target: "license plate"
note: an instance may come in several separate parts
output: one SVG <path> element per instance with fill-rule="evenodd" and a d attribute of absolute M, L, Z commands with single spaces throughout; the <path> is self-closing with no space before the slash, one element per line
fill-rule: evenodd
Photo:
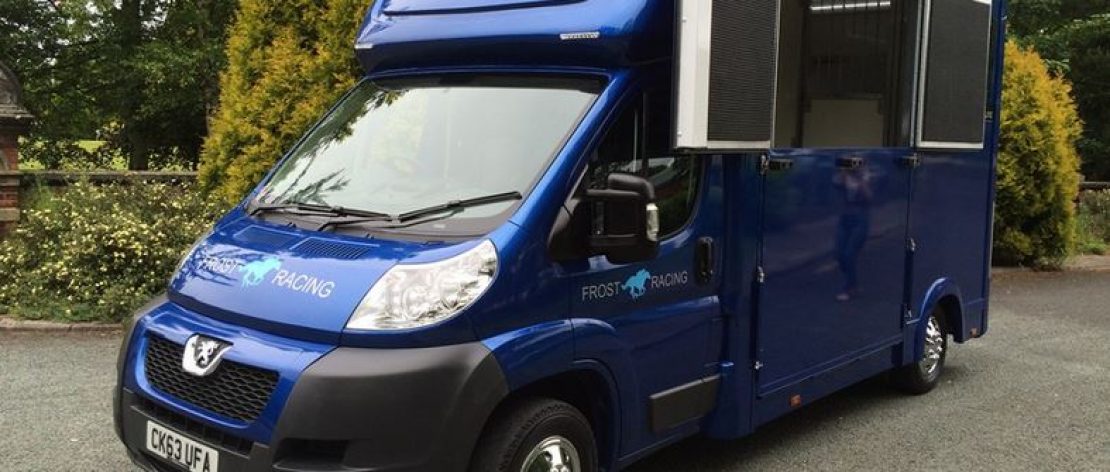
<path fill-rule="evenodd" d="M 148 420 L 146 439 L 146 449 L 156 456 L 178 465 L 191 472 L 218 472 L 218 451 L 161 425 Z"/>

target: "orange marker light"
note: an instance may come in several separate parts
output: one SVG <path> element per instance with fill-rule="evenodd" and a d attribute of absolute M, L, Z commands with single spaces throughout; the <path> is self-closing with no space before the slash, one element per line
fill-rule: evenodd
<path fill-rule="evenodd" d="M 800 395 L 793 395 L 790 399 L 790 405 L 792 408 L 796 408 L 801 406 L 802 404 L 802 396 Z"/>

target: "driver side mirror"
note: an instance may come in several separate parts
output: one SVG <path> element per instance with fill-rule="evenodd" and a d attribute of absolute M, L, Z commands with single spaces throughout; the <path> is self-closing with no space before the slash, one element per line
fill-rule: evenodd
<path fill-rule="evenodd" d="M 612 263 L 621 264 L 650 260 L 657 255 L 659 246 L 659 210 L 655 203 L 655 189 L 651 182 L 640 176 L 629 174 L 614 173 L 607 176 L 607 189 L 590 189 L 568 202 L 568 207 L 556 222 L 550 243 L 551 256 L 557 260 L 572 260 L 595 255 L 605 255 Z"/>

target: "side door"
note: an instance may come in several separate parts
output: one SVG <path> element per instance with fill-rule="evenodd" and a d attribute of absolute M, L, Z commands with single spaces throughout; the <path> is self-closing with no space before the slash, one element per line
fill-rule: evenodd
<path fill-rule="evenodd" d="M 849 360 L 900 342 L 906 270 L 906 241 L 910 172 L 902 163 L 902 153 L 882 151 L 797 150 L 771 152 L 770 159 L 791 162 L 790 169 L 769 170 L 765 176 L 764 223 L 762 264 L 764 278 L 758 322 L 757 349 L 759 394 L 763 396 L 810 378 Z"/>
<path fill-rule="evenodd" d="M 757 396 L 767 397 L 853 360 L 900 343 L 906 293 L 907 230 L 912 170 L 905 105 L 914 88 L 904 73 L 912 68 L 913 34 L 901 28 L 917 14 L 909 1 L 862 3 L 845 0 L 790 0 L 782 2 L 778 86 L 775 127 L 775 149 L 764 158 L 764 183 L 762 265 L 764 278 L 757 321 L 756 358 L 759 363 Z"/>
<path fill-rule="evenodd" d="M 628 372 L 614 372 L 621 382 L 631 382 L 632 398 L 621 398 L 626 407 L 622 434 L 625 450 L 636 450 L 654 443 L 708 412 L 712 400 L 693 404 L 684 399 L 706 393 L 699 388 L 701 380 L 716 373 L 721 347 L 720 309 L 717 291 L 715 245 L 721 233 L 720 213 L 706 207 L 710 158 L 672 154 L 669 150 L 669 94 L 646 94 L 627 103 L 594 153 L 579 188 L 604 188 L 609 173 L 639 174 L 653 183 L 660 215 L 660 250 L 654 259 L 628 264 L 614 264 L 602 255 L 566 265 L 572 289 L 571 316 L 579 323 L 589 323 L 610 335 L 603 349 L 619 351 L 616 355 L 627 359 Z M 576 326 L 576 342 L 579 352 L 598 348 L 593 340 L 578 336 L 581 331 Z M 594 218 L 605 218 L 604 209 L 595 209 Z"/>

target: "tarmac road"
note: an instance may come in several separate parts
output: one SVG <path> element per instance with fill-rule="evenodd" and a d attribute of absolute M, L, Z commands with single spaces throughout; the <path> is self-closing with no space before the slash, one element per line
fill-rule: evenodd
<path fill-rule="evenodd" d="M 890 390 L 879 380 L 867 381 L 766 426 L 748 439 L 727 442 L 693 438 L 665 449 L 631 468 L 633 472 L 692 471 L 753 471 L 956 470 L 1110 471 L 1110 273 L 1080 272 L 1045 274 L 1018 272 L 996 276 L 991 329 L 987 337 L 952 349 L 943 383 L 933 394 L 911 398 Z M 112 430 L 109 401 L 119 337 L 106 335 L 62 335 L 0 334 L 0 471 L 131 471 Z"/>

